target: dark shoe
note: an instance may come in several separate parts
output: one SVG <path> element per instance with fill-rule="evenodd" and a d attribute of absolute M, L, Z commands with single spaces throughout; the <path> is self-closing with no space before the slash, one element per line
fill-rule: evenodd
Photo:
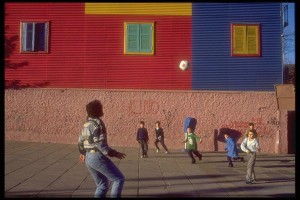
<path fill-rule="evenodd" d="M 148 158 L 148 155 L 144 155 L 144 158 Z"/>
<path fill-rule="evenodd" d="M 193 159 L 192 164 L 195 164 L 196 161 L 194 160 Z"/>
<path fill-rule="evenodd" d="M 250 180 L 246 180 L 245 184 L 246 183 L 247 184 L 251 184 L 251 181 Z"/>
<path fill-rule="evenodd" d="M 241 157 L 241 162 L 243 162 L 244 164 L 245 161 L 243 157 Z"/>
<path fill-rule="evenodd" d="M 200 154 L 199 159 L 200 160 L 202 160 L 202 154 Z"/>
<path fill-rule="evenodd" d="M 233 164 L 229 164 L 228 167 L 233 167 Z"/>

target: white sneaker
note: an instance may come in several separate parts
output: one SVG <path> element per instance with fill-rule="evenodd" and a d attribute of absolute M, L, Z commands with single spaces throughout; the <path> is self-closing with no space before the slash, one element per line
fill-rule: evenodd
<path fill-rule="evenodd" d="M 160 152 L 159 151 L 159 149 L 156 149 L 156 153 Z"/>
<path fill-rule="evenodd" d="M 169 154 L 168 150 L 167 152 L 166 150 L 165 154 Z"/>

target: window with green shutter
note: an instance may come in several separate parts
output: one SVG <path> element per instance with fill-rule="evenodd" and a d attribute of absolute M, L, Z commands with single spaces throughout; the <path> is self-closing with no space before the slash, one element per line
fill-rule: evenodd
<path fill-rule="evenodd" d="M 127 54 L 134 54 L 153 55 L 154 53 L 154 23 L 143 23 L 125 22 L 124 27 L 124 53 Z"/>

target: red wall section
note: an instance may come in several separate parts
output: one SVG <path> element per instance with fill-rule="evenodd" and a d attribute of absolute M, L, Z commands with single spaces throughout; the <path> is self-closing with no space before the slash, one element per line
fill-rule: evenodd
<path fill-rule="evenodd" d="M 37 84 L 45 82 L 50 82 L 44 87 L 61 88 L 79 88 L 128 89 L 191 89 L 191 70 L 185 71 L 181 71 L 178 66 L 181 60 L 185 59 L 191 61 L 192 57 L 191 42 L 191 17 L 165 16 L 161 17 L 155 16 L 93 15 L 84 15 L 84 3 L 5 3 L 5 24 L 10 26 L 5 29 L 6 37 L 12 37 L 16 35 L 20 38 L 20 21 L 50 21 L 50 37 L 49 48 L 50 52 L 46 54 L 23 54 L 19 53 L 20 43 L 19 39 L 15 41 L 16 48 L 8 59 L 16 63 L 27 62 L 29 63 L 17 69 L 6 69 L 5 74 L 5 80 L 20 80 L 24 83 Z M 151 56 L 147 55 L 124 55 L 124 22 L 155 22 L 155 55 Z"/>

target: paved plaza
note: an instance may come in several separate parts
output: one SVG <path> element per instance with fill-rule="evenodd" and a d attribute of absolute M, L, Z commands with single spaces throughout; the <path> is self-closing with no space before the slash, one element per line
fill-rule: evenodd
<path fill-rule="evenodd" d="M 124 160 L 112 159 L 123 173 L 126 179 L 122 194 L 122 197 L 140 198 L 147 197 L 174 197 L 178 198 L 183 197 L 246 197 L 295 197 L 295 154 L 270 154 L 262 153 L 258 154 L 255 169 L 257 182 L 249 185 L 245 183 L 246 168 L 248 159 L 244 153 L 239 154 L 247 159 L 245 163 L 238 161 L 233 163 L 234 167 L 228 167 L 225 152 L 202 152 L 203 156 L 202 161 L 196 161 L 196 164 L 191 164 L 191 160 L 185 152 L 179 149 L 171 149 L 169 154 L 164 154 L 164 150 L 156 154 L 155 149 L 149 149 L 149 158 L 140 158 L 139 148 L 123 147 L 113 147 L 116 149 L 128 155 Z M 5 141 L 5 197 L 86 197 L 84 198 L 93 197 L 95 189 L 95 184 L 85 165 L 79 163 L 78 145 L 70 144 L 38 143 L 34 142 L 9 141 Z M 110 198 L 110 190 L 106 196 Z"/>

